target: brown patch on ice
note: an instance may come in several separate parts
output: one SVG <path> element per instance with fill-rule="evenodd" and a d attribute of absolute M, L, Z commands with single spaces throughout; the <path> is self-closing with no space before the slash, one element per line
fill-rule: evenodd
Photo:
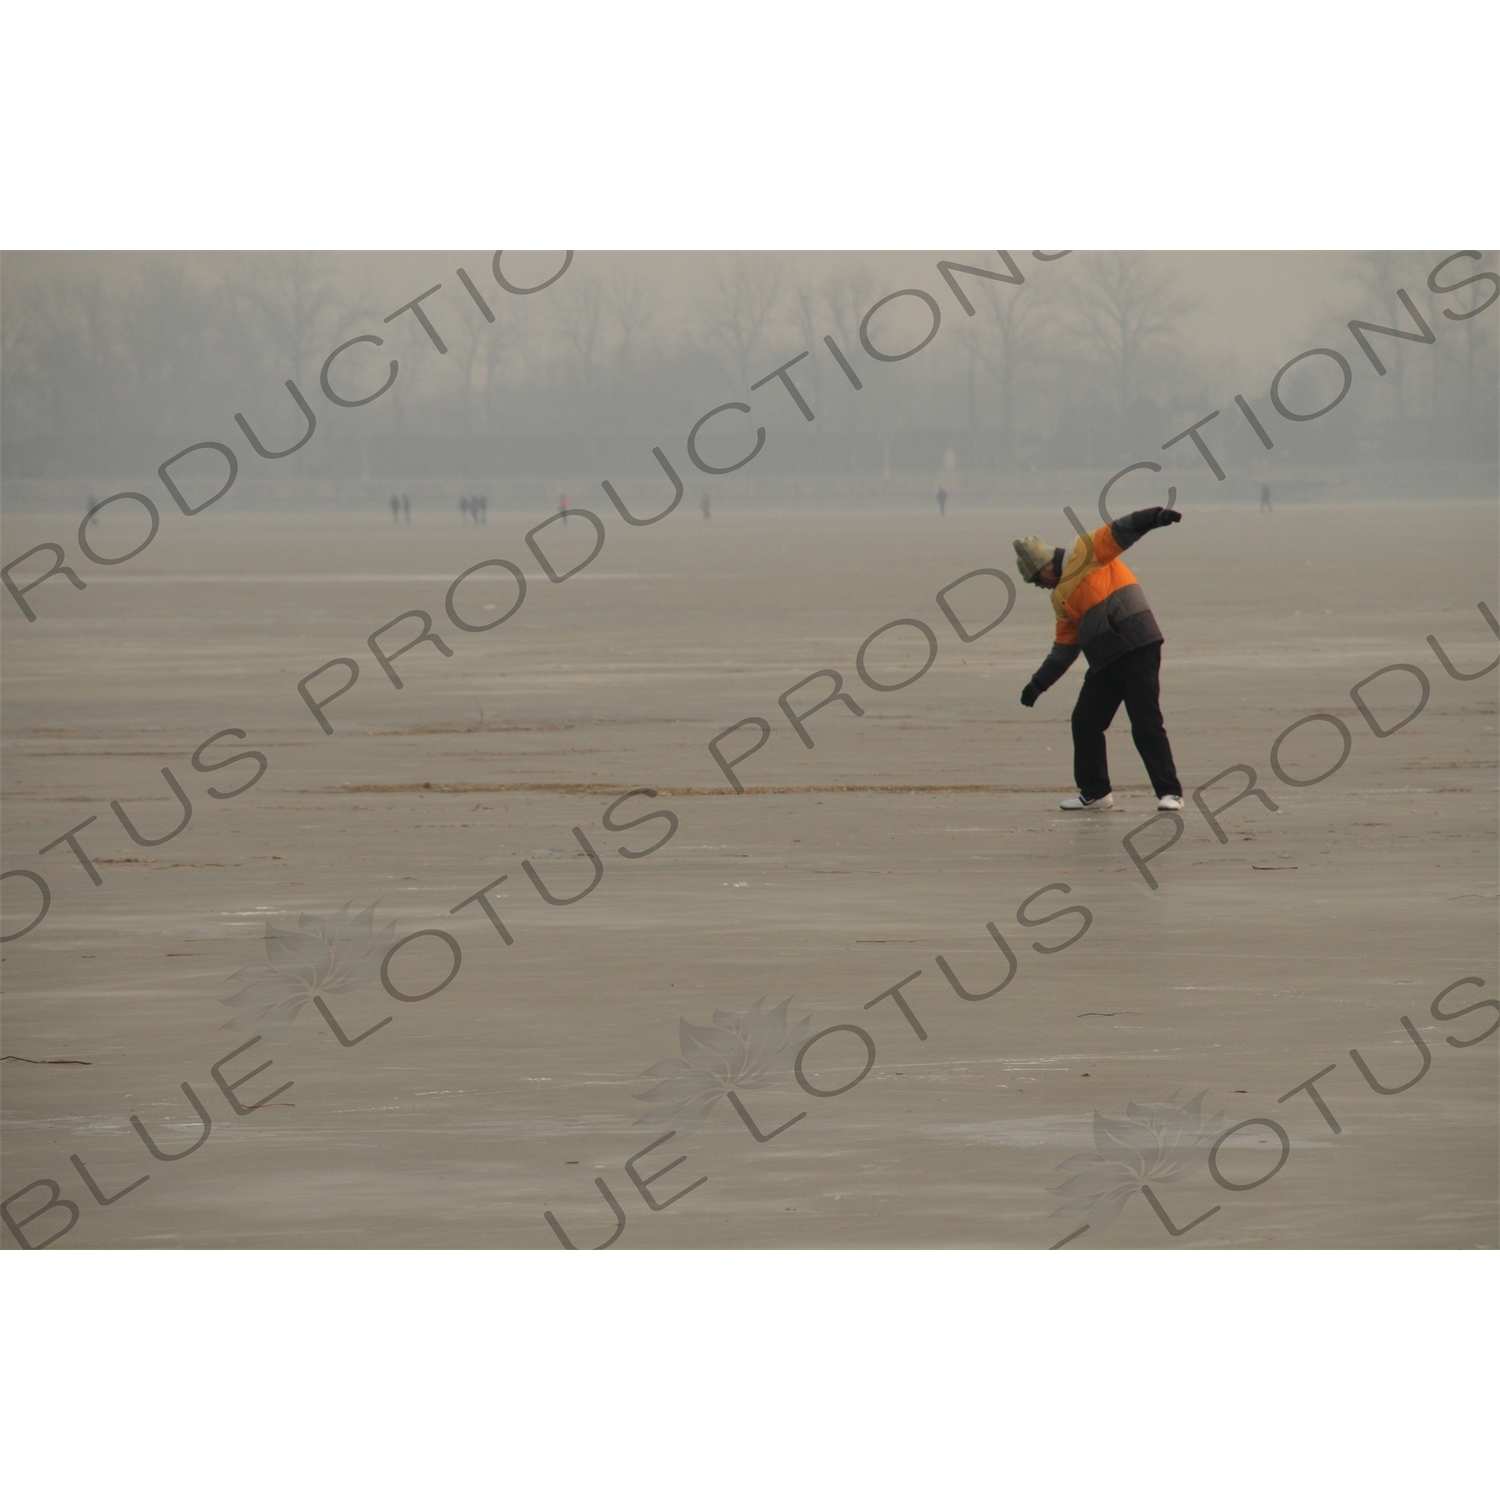
<path fill-rule="evenodd" d="M 480 723 L 459 723 L 455 722 L 413 726 L 395 729 L 370 731 L 371 737 L 446 734 L 524 732 L 548 732 L 572 730 L 577 725 L 566 722 L 544 723 L 522 723 L 495 721 Z"/>
<path fill-rule="evenodd" d="M 641 789 L 638 784 L 603 782 L 529 782 L 521 783 L 369 783 L 319 789 L 319 793 L 398 794 L 428 791 L 453 794 L 544 792 L 563 794 L 618 795 Z M 792 795 L 852 793 L 918 794 L 923 793 L 1001 793 L 1045 795 L 1071 790 L 1065 787 L 1030 787 L 996 784 L 937 785 L 933 784 L 840 784 L 819 786 L 815 785 L 746 787 L 742 795 Z M 720 787 L 658 787 L 653 789 L 661 796 L 741 796 L 728 786 Z"/>

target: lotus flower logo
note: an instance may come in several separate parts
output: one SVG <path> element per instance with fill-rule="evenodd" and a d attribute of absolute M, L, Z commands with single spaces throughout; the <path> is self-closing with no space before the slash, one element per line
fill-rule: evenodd
<path fill-rule="evenodd" d="M 1062 1185 L 1047 1190 L 1068 1200 L 1049 1217 L 1088 1218 L 1086 1229 L 1096 1231 L 1108 1227 L 1118 1216 L 1127 1200 L 1139 1189 L 1160 1218 L 1170 1224 L 1149 1184 L 1179 1182 L 1206 1167 L 1210 1150 L 1222 1132 L 1224 1111 L 1202 1123 L 1201 1109 L 1206 1090 L 1183 1105 L 1177 1105 L 1177 1092 L 1160 1105 L 1128 1104 L 1126 1120 L 1112 1120 L 1095 1111 L 1093 1131 L 1097 1150 L 1076 1155 L 1059 1164 L 1056 1170 L 1078 1173 Z"/>
<path fill-rule="evenodd" d="M 346 993 L 368 984 L 378 976 L 380 963 L 393 938 L 394 921 L 376 933 L 373 927 L 374 903 L 352 918 L 347 904 L 328 920 L 301 915 L 298 930 L 278 929 L 268 922 L 264 939 L 268 962 L 250 965 L 229 976 L 230 982 L 251 981 L 246 987 L 219 1003 L 240 1009 L 241 1013 L 220 1029 L 255 1030 L 267 1041 L 284 1034 L 304 1006 L 319 996 Z"/>
<path fill-rule="evenodd" d="M 635 1122 L 638 1126 L 669 1123 L 678 1135 L 688 1135 L 702 1125 L 717 1102 L 733 1089 L 748 1090 L 770 1088 L 790 1080 L 796 1055 L 810 1028 L 810 1016 L 789 1028 L 787 1012 L 792 996 L 767 1012 L 764 997 L 742 1013 L 714 1010 L 712 1026 L 696 1026 L 680 1018 L 679 1035 L 682 1060 L 663 1061 L 646 1070 L 640 1077 L 662 1080 L 634 1097 L 655 1106 Z"/>

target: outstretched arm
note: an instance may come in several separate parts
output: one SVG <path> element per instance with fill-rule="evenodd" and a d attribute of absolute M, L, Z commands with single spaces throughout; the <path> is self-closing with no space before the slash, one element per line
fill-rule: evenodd
<path fill-rule="evenodd" d="M 1176 510 L 1163 507 L 1150 507 L 1132 513 L 1113 522 L 1111 530 L 1115 541 L 1122 551 L 1131 546 L 1148 531 L 1182 521 L 1182 514 Z"/>
<path fill-rule="evenodd" d="M 1049 654 L 1022 692 L 1021 703 L 1027 707 L 1033 706 L 1038 697 L 1060 679 L 1078 657 L 1081 648 L 1076 645 L 1059 642 L 1054 644 Z"/>

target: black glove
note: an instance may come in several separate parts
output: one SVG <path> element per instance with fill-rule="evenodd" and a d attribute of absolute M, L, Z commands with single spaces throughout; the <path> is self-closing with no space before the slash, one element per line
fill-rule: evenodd
<path fill-rule="evenodd" d="M 1022 692 L 1020 701 L 1024 706 L 1029 708 L 1033 706 L 1041 694 L 1033 683 L 1028 683 Z"/>
<path fill-rule="evenodd" d="M 1113 523 L 1116 539 L 1126 548 L 1142 535 L 1151 530 L 1181 521 L 1183 515 L 1175 509 L 1160 506 L 1146 508 L 1133 512 Z"/>
<path fill-rule="evenodd" d="M 1127 518 L 1127 523 L 1133 523 L 1132 529 L 1142 532 L 1182 521 L 1182 514 L 1174 509 L 1163 507 L 1150 507 L 1133 514 Z"/>

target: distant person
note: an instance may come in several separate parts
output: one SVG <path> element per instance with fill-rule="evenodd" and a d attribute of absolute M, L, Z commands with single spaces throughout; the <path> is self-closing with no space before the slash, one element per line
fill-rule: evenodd
<path fill-rule="evenodd" d="M 465 520 L 469 520 L 470 508 L 470 501 L 468 496 L 461 496 L 458 504 L 458 508 L 462 516 Z"/>
<path fill-rule="evenodd" d="M 711 506 L 710 493 L 706 491 L 702 495 L 701 506 L 703 518 L 707 519 L 711 519 Z"/>
<path fill-rule="evenodd" d="M 1126 516 L 1076 541 L 1064 567 L 1064 549 L 1050 548 L 1034 535 L 1013 542 L 1022 579 L 1050 591 L 1057 624 L 1053 649 L 1020 695 L 1027 708 L 1067 671 L 1082 650 L 1089 664 L 1071 719 L 1077 796 L 1061 802 L 1061 810 L 1107 810 L 1113 806 L 1104 734 L 1123 700 L 1131 723 L 1133 740 L 1148 772 L 1161 811 L 1180 811 L 1184 801 L 1159 703 L 1159 673 L 1163 636 L 1134 576 L 1119 556 L 1148 531 L 1183 520 L 1179 511 L 1154 506 Z"/>
<path fill-rule="evenodd" d="M 411 506 L 408 494 L 403 494 L 401 498 L 403 515 L 405 523 L 409 525 L 411 517 Z"/>
<path fill-rule="evenodd" d="M 392 513 L 393 523 L 399 524 L 400 520 L 400 501 L 398 495 L 392 494 L 390 501 L 390 506 Z"/>
<path fill-rule="evenodd" d="M 1262 483 L 1260 490 L 1260 511 L 1263 513 L 1271 513 L 1272 509 L 1270 497 L 1270 490 L 1268 485 Z"/>
<path fill-rule="evenodd" d="M 937 491 L 936 498 L 940 514 L 940 518 L 945 517 L 945 512 L 947 493 L 944 488 L 939 487 Z"/>
<path fill-rule="evenodd" d="M 570 503 L 568 495 L 564 494 L 560 497 L 559 510 L 566 526 Z"/>

